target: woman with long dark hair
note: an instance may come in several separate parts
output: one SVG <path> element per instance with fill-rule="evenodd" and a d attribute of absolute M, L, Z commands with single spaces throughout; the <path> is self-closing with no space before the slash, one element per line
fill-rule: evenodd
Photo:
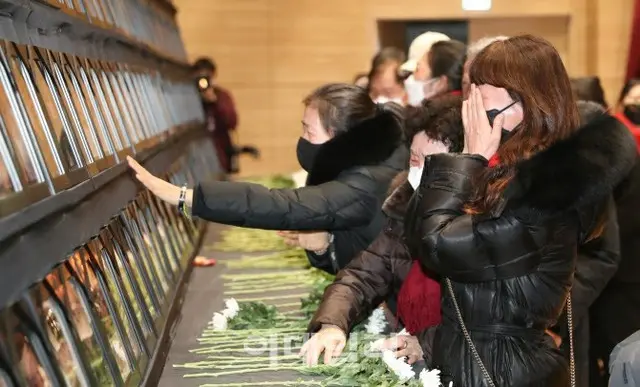
<path fill-rule="evenodd" d="M 405 225 L 409 248 L 419 265 L 442 277 L 442 322 L 436 329 L 430 366 L 441 369 L 445 378 L 460 386 L 566 387 L 569 383 L 569 365 L 544 330 L 554 325 L 565 308 L 572 285 L 577 247 L 598 234 L 603 223 L 602 215 L 609 195 L 634 164 L 636 149 L 628 130 L 612 117 L 606 115 L 582 127 L 566 70 L 556 49 L 544 39 L 526 35 L 492 43 L 478 54 L 471 64 L 469 97 L 463 105 L 463 120 L 465 128 L 465 148 L 462 154 L 440 154 L 430 156 L 418 188 L 411 199 Z M 419 291 L 419 276 L 408 276 L 404 282 L 408 293 Z"/>

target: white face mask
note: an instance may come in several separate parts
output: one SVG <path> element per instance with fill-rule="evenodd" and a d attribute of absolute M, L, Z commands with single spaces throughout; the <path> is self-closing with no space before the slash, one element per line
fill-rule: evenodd
<path fill-rule="evenodd" d="M 420 184 L 423 172 L 424 167 L 416 167 L 412 166 L 409 168 L 408 179 L 409 183 L 410 183 L 414 190 L 417 190 Z"/>
<path fill-rule="evenodd" d="M 390 98 L 383 96 L 379 96 L 373 101 L 378 104 L 383 104 L 389 102 L 393 102 L 398 104 L 402 106 L 404 105 L 403 99 L 398 97 L 394 98 Z"/>
<path fill-rule="evenodd" d="M 412 74 L 406 79 L 404 83 L 406 92 L 408 96 L 408 104 L 415 106 L 420 106 L 425 97 L 424 89 L 426 82 L 422 81 L 417 81 Z"/>

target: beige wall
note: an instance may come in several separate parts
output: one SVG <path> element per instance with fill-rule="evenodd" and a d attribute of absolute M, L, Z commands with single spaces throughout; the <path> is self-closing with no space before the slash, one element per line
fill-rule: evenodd
<path fill-rule="evenodd" d="M 349 82 L 355 73 L 366 70 L 370 59 L 377 47 L 377 19 L 469 19 L 470 39 L 499 34 L 533 33 L 547 38 L 558 48 L 572 76 L 596 74 L 602 78 L 609 101 L 613 102 L 622 83 L 626 64 L 633 0 L 497 0 L 493 0 L 493 9 L 485 13 L 461 12 L 459 0 L 445 1 L 404 0 L 176 0 L 178 19 L 190 58 L 204 55 L 213 57 L 219 63 L 219 82 L 233 92 L 240 114 L 239 142 L 258 145 L 264 153 L 260 162 L 242 159 L 244 173 L 264 173 L 278 171 L 291 171 L 297 168 L 294 146 L 300 133 L 301 100 L 311 89 L 325 82 L 338 81 Z"/>

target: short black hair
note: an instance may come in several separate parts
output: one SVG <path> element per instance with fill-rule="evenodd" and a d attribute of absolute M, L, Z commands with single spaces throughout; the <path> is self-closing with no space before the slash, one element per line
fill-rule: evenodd
<path fill-rule="evenodd" d="M 405 129 L 406 140 L 410 144 L 416 134 L 423 132 L 431 139 L 439 141 L 448 146 L 450 152 L 457 153 L 462 152 L 464 145 L 464 130 L 462 120 L 462 103 L 463 99 L 460 95 L 446 94 L 432 99 L 424 100 L 420 106 L 406 108 Z"/>
<path fill-rule="evenodd" d="M 591 76 L 589 77 L 579 77 L 570 79 L 571 87 L 576 99 L 578 100 L 594 102 L 606 108 L 608 108 L 605 98 L 604 92 L 599 77 L 595 76 Z"/>
<path fill-rule="evenodd" d="M 632 78 L 627 81 L 623 87 L 620 94 L 618 102 L 621 103 L 633 87 L 640 84 L 640 78 Z"/>
<path fill-rule="evenodd" d="M 202 71 L 202 70 L 211 71 L 209 72 L 215 73 L 217 69 L 217 67 L 213 59 L 206 57 L 200 57 L 202 58 L 197 59 L 191 67 L 193 72 Z"/>
<path fill-rule="evenodd" d="M 603 105 L 593 101 L 581 100 L 577 100 L 577 105 L 580 116 L 582 126 L 586 125 L 593 121 L 607 113 Z"/>
<path fill-rule="evenodd" d="M 465 44 L 456 40 L 434 42 L 428 54 L 428 63 L 431 70 L 431 76 L 434 78 L 442 76 L 446 76 L 448 81 L 448 90 L 453 91 L 462 90 L 462 84 L 463 69 L 466 59 L 466 54 L 467 50 Z"/>

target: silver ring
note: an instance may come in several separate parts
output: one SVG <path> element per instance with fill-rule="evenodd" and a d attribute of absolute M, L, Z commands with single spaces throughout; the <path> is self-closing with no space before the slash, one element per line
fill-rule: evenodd
<path fill-rule="evenodd" d="M 408 345 L 408 341 L 405 341 L 402 349 L 407 349 Z"/>

